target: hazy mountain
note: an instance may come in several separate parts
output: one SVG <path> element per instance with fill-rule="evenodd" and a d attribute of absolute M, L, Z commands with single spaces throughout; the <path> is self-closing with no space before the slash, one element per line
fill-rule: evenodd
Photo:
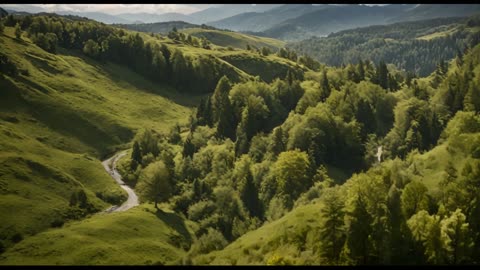
<path fill-rule="evenodd" d="M 238 14 L 252 11 L 261 12 L 280 6 L 281 5 L 262 5 L 240 4 L 233 4 L 231 5 L 224 5 L 216 7 L 207 8 L 207 9 L 189 14 L 175 13 L 175 12 L 155 14 L 156 13 L 124 13 L 116 15 L 118 17 L 126 20 L 130 22 L 136 22 L 151 23 L 175 21 L 181 21 L 196 24 L 200 24 L 236 15 Z"/>
<path fill-rule="evenodd" d="M 327 8 L 331 6 L 329 5 L 294 4 L 286 4 L 288 5 L 283 5 L 264 12 L 251 12 L 239 14 L 231 17 L 216 21 L 211 21 L 207 24 L 220 28 L 229 29 L 237 31 L 264 31 L 288 19 L 295 18 L 307 13 Z"/>
<path fill-rule="evenodd" d="M 180 13 L 171 12 L 167 13 L 156 14 L 152 13 L 125 13 L 116 15 L 116 16 L 131 22 L 139 21 L 137 22 L 150 23 L 164 22 L 173 21 L 183 21 L 191 23 L 196 23 L 196 19 L 190 16 Z"/>
<path fill-rule="evenodd" d="M 278 7 L 283 5 L 273 4 L 259 4 L 255 5 L 247 4 L 232 4 L 230 5 L 225 5 L 208 8 L 200 11 L 189 14 L 189 16 L 195 18 L 198 23 L 204 23 L 216 21 L 243 13 L 252 12 L 264 12 Z"/>
<path fill-rule="evenodd" d="M 460 17 L 469 16 L 480 12 L 480 5 L 422 4 L 396 4 L 376 6 L 371 6 L 354 4 L 336 5 L 287 4 L 277 7 L 265 12 L 247 12 L 217 21 L 213 21 L 207 24 L 220 28 L 253 33 L 259 35 L 288 40 L 299 40 L 315 36 L 325 36 L 332 32 L 336 32 L 348 29 L 373 25 L 407 21 L 446 17 Z"/>
<path fill-rule="evenodd" d="M 8 12 L 2 8 L 0 8 L 0 18 L 4 17 L 8 15 Z"/>
<path fill-rule="evenodd" d="M 420 4 L 397 17 L 391 19 L 389 22 L 411 21 L 428 19 L 444 17 L 463 17 L 470 16 L 475 14 L 480 13 L 480 5 L 476 4 Z"/>
<path fill-rule="evenodd" d="M 25 4 L 21 6 L 21 9 L 20 9 L 16 7 L 5 6 L 1 5 L 0 7 L 6 10 L 7 11 L 24 12 L 33 13 L 47 12 L 47 10 L 41 7 L 36 6 L 27 4 Z M 12 12 L 8 12 L 10 13 Z"/>
<path fill-rule="evenodd" d="M 266 36 L 288 40 L 297 40 L 307 38 L 311 36 L 324 36 L 330 33 L 352 28 L 360 27 L 378 24 L 386 24 L 388 20 L 401 14 L 412 7 L 411 5 L 398 5 L 376 6 L 354 5 L 348 5 L 344 6 L 331 6 L 316 11 L 310 12 L 298 17 L 292 19 L 286 20 L 279 24 L 263 32 Z"/>
<path fill-rule="evenodd" d="M 134 21 L 127 20 L 122 18 L 118 16 L 108 14 L 100 12 L 78 12 L 64 11 L 60 11 L 58 12 L 54 12 L 60 15 L 72 15 L 77 16 L 84 17 L 97 21 L 108 24 L 119 23 L 124 24 L 131 23 Z"/>

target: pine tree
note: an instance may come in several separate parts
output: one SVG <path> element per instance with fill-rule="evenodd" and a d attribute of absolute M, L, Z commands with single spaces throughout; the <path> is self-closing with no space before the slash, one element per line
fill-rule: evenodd
<path fill-rule="evenodd" d="M 358 74 L 358 77 L 360 81 L 365 80 L 365 73 L 364 64 L 361 58 L 360 60 L 359 58 L 357 67 L 358 71 L 357 70 Z"/>
<path fill-rule="evenodd" d="M 227 103 L 230 103 L 228 96 L 229 90 L 230 92 L 230 87 L 231 87 L 229 79 L 225 76 L 223 76 L 218 82 L 213 94 L 212 93 L 211 102 L 213 113 L 213 121 L 216 122 L 218 121 L 222 113 L 223 113 Z"/>
<path fill-rule="evenodd" d="M 20 39 L 22 34 L 22 31 L 20 25 L 17 23 L 15 26 L 15 32 L 14 32 L 17 39 Z"/>
<path fill-rule="evenodd" d="M 469 225 L 466 221 L 466 217 L 459 208 L 449 217 L 441 221 L 441 238 L 443 242 L 445 248 L 448 261 L 452 264 L 468 263 L 470 259 L 471 250 L 473 247 L 473 243 L 469 229 Z"/>
<path fill-rule="evenodd" d="M 372 221 L 372 219 L 366 208 L 365 202 L 363 201 L 362 197 L 358 197 L 354 203 L 354 209 L 352 213 L 349 213 L 351 220 L 347 235 L 347 246 L 350 252 L 349 257 L 357 264 L 361 264 L 365 265 L 369 263 L 370 243 L 370 236 L 372 232 L 372 229 L 370 225 Z"/>
<path fill-rule="evenodd" d="M 131 165 L 132 170 L 136 170 L 137 166 L 141 163 L 142 159 L 141 150 L 139 145 L 137 141 L 135 141 L 133 145 L 133 147 L 131 157 L 132 162 Z"/>
<path fill-rule="evenodd" d="M 285 151 L 285 144 L 283 136 L 283 131 L 281 127 L 278 127 L 273 130 L 271 140 L 268 147 L 268 151 L 272 153 L 275 157 L 279 155 L 281 152 Z"/>
<path fill-rule="evenodd" d="M 194 153 L 195 153 L 195 147 L 191 140 L 191 132 L 190 134 L 185 141 L 183 147 L 182 155 L 185 159 L 185 157 L 189 157 L 192 158 Z"/>
<path fill-rule="evenodd" d="M 327 75 L 327 71 L 325 69 L 322 74 L 321 85 L 321 91 L 322 91 L 321 96 L 321 100 L 323 103 L 327 99 L 331 92 L 331 91 Z"/>
<path fill-rule="evenodd" d="M 323 201 L 324 205 L 321 210 L 322 219 L 324 222 L 321 227 L 319 243 L 321 243 L 323 257 L 328 259 L 332 264 L 338 265 L 341 251 L 345 241 L 344 220 L 344 205 L 343 200 L 339 195 L 337 189 L 332 188 L 325 192 Z"/>
<path fill-rule="evenodd" d="M 376 70 L 376 80 L 375 82 L 383 88 L 386 89 L 388 89 L 388 75 L 389 75 L 387 67 L 384 61 L 383 60 L 379 62 L 379 63 Z"/>
<path fill-rule="evenodd" d="M 223 76 L 219 81 L 215 90 L 212 96 L 212 106 L 214 114 L 214 120 L 218 122 L 217 129 L 217 136 L 222 137 L 230 138 L 231 140 L 235 140 L 235 122 L 232 105 L 231 105 L 229 97 L 230 86 L 230 82 L 226 76 Z"/>
<path fill-rule="evenodd" d="M 246 208 L 251 216 L 261 217 L 261 213 L 260 202 L 258 195 L 259 192 L 257 188 L 254 183 L 253 177 L 251 173 L 250 169 L 249 169 L 245 178 L 245 182 L 243 186 L 240 191 L 240 196 Z"/>

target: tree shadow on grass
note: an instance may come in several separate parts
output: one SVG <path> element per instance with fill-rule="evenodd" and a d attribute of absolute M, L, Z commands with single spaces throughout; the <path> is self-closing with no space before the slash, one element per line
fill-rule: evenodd
<path fill-rule="evenodd" d="M 71 56 L 81 58 L 84 62 L 93 67 L 100 73 L 112 79 L 119 87 L 124 88 L 129 85 L 137 83 L 136 88 L 145 92 L 158 95 L 168 99 L 177 104 L 188 107 L 192 107 L 196 106 L 204 95 L 183 94 L 179 93 L 173 88 L 166 83 L 157 83 L 152 81 L 124 65 L 120 65 L 110 61 L 102 62 L 93 59 L 86 56 L 80 52 L 58 48 L 57 55 Z M 125 77 L 124 71 L 131 72 L 133 76 L 127 81 Z"/>
<path fill-rule="evenodd" d="M 176 214 L 175 213 L 165 212 L 160 209 L 157 209 L 155 213 L 156 216 L 161 220 L 168 226 L 179 233 L 184 238 L 182 239 L 177 239 L 180 241 L 185 241 L 188 246 L 189 247 L 190 247 L 192 243 L 192 239 L 183 219 Z"/>

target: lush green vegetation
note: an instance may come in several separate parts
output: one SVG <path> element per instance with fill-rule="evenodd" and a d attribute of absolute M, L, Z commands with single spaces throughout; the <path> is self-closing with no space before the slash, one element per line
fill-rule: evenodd
<path fill-rule="evenodd" d="M 190 247 L 192 240 L 190 236 L 188 226 L 183 219 L 174 213 L 158 210 L 150 205 L 141 205 L 127 212 L 106 214 L 99 214 L 92 218 L 66 225 L 62 228 L 43 232 L 20 243 L 0 256 L 5 260 L 0 260 L 1 264 L 14 265 L 18 264 L 25 265 L 136 265 L 141 264 L 152 265 L 179 264 L 186 251 Z"/>
<path fill-rule="evenodd" d="M 183 32 L 196 37 L 200 38 L 204 37 L 211 42 L 216 45 L 226 47 L 230 46 L 235 48 L 244 49 L 248 46 L 259 48 L 267 47 L 275 51 L 285 46 L 285 42 L 278 40 L 270 38 L 262 37 L 258 37 L 250 35 L 234 32 L 217 30 L 217 29 L 190 28 L 182 31 Z"/>
<path fill-rule="evenodd" d="M 62 227 L 23 238 L 26 230 L 7 234 L 1 264 L 158 264 L 420 264 L 479 264 L 480 242 L 480 160 L 480 46 L 476 40 L 466 43 L 467 48 L 452 61 L 437 61 L 435 70 L 427 77 L 420 78 L 410 72 L 400 71 L 388 61 L 360 60 L 342 67 L 328 67 L 288 49 L 280 49 L 274 54 L 267 48 L 228 49 L 178 31 L 172 31 L 166 36 L 139 34 L 91 22 L 41 16 L 32 18 L 28 27 L 21 29 L 28 17 L 7 17 L 5 33 L 0 39 L 8 54 L 1 54 L 0 70 L 5 88 L 2 111 L 2 145 L 6 162 L 1 171 L 2 204 L 28 209 L 17 202 L 61 195 L 57 209 L 79 213 L 79 218 L 121 200 L 119 194 L 92 194 L 100 188 L 115 191 L 112 181 L 94 160 L 132 142 L 128 155 L 119 161 L 118 168 L 125 181 L 137 191 L 142 205 L 123 213 L 98 214 L 82 221 L 69 221 Z M 194 111 L 180 105 L 187 103 L 178 92 L 205 93 Z M 25 219 L 11 221 L 32 225 L 35 215 L 46 217 L 41 213 L 25 213 Z M 57 39 L 66 34 L 80 36 L 81 44 Z M 48 31 L 35 32 L 31 26 L 45 19 Z M 53 216 L 54 202 L 37 204 Z M 186 85 L 200 78 L 207 78 L 194 91 Z M 24 184 L 32 179 L 44 190 L 37 191 Z M 116 59 L 114 52 L 125 54 L 124 59 Z M 132 60 L 135 72 L 125 68 Z M 63 183 L 56 186 L 47 182 L 53 180 Z M 19 140 L 28 145 L 19 150 Z M 71 252 L 83 240 L 85 245 Z M 217 68 L 217 73 L 207 72 L 210 68 Z M 49 227 L 42 224 L 36 232 Z M 62 222 L 55 222 L 51 226 L 62 226 Z M 57 33 L 54 25 L 62 25 Z M 169 76 L 160 78 L 165 70 Z"/>
<path fill-rule="evenodd" d="M 458 54 L 462 54 L 465 48 L 478 43 L 480 36 L 480 20 L 478 16 L 470 18 L 444 18 L 421 21 L 398 23 L 387 25 L 381 25 L 342 31 L 322 38 L 313 38 L 287 45 L 300 53 L 310 55 L 319 61 L 328 65 L 339 66 L 351 63 L 357 63 L 358 59 L 368 59 L 377 63 L 382 60 L 396 65 L 398 69 L 413 72 L 421 76 L 427 76 L 435 70 L 437 64 L 442 60 L 446 61 L 455 58 Z"/>
<path fill-rule="evenodd" d="M 1 51 L 0 136 L 0 195 L 1 213 L 0 238 L 2 250 L 13 243 L 51 227 L 59 227 L 67 220 L 81 218 L 90 213 L 106 209 L 109 205 L 121 203 L 126 198 L 126 194 L 105 171 L 98 160 L 129 141 L 137 129 L 146 127 L 168 130 L 169 125 L 180 119 L 186 120 L 190 109 L 175 102 L 184 104 L 187 100 L 165 87 L 157 85 L 120 66 L 113 64 L 103 64 L 84 57 L 73 51 L 60 49 L 56 55 L 47 52 L 36 46 L 23 34 L 19 40 L 15 37 L 13 28 L 7 27 L 0 37 Z M 71 203 L 71 199 L 79 192 L 86 195 L 86 203 Z M 169 96 L 172 100 L 157 95 Z"/>

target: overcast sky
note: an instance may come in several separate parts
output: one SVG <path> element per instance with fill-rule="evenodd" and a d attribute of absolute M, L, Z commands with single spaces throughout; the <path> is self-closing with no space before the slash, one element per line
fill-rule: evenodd
<path fill-rule="evenodd" d="M 39 8 L 46 12 L 70 11 L 71 12 L 101 12 L 113 15 L 123 13 L 139 13 L 143 12 L 148 13 L 158 13 L 176 12 L 186 14 L 188 14 L 208 8 L 209 7 L 218 6 L 221 4 L 32 4 L 28 5 L 24 4 L 3 4 L 2 7 L 20 11 L 33 12 L 39 12 Z"/>

